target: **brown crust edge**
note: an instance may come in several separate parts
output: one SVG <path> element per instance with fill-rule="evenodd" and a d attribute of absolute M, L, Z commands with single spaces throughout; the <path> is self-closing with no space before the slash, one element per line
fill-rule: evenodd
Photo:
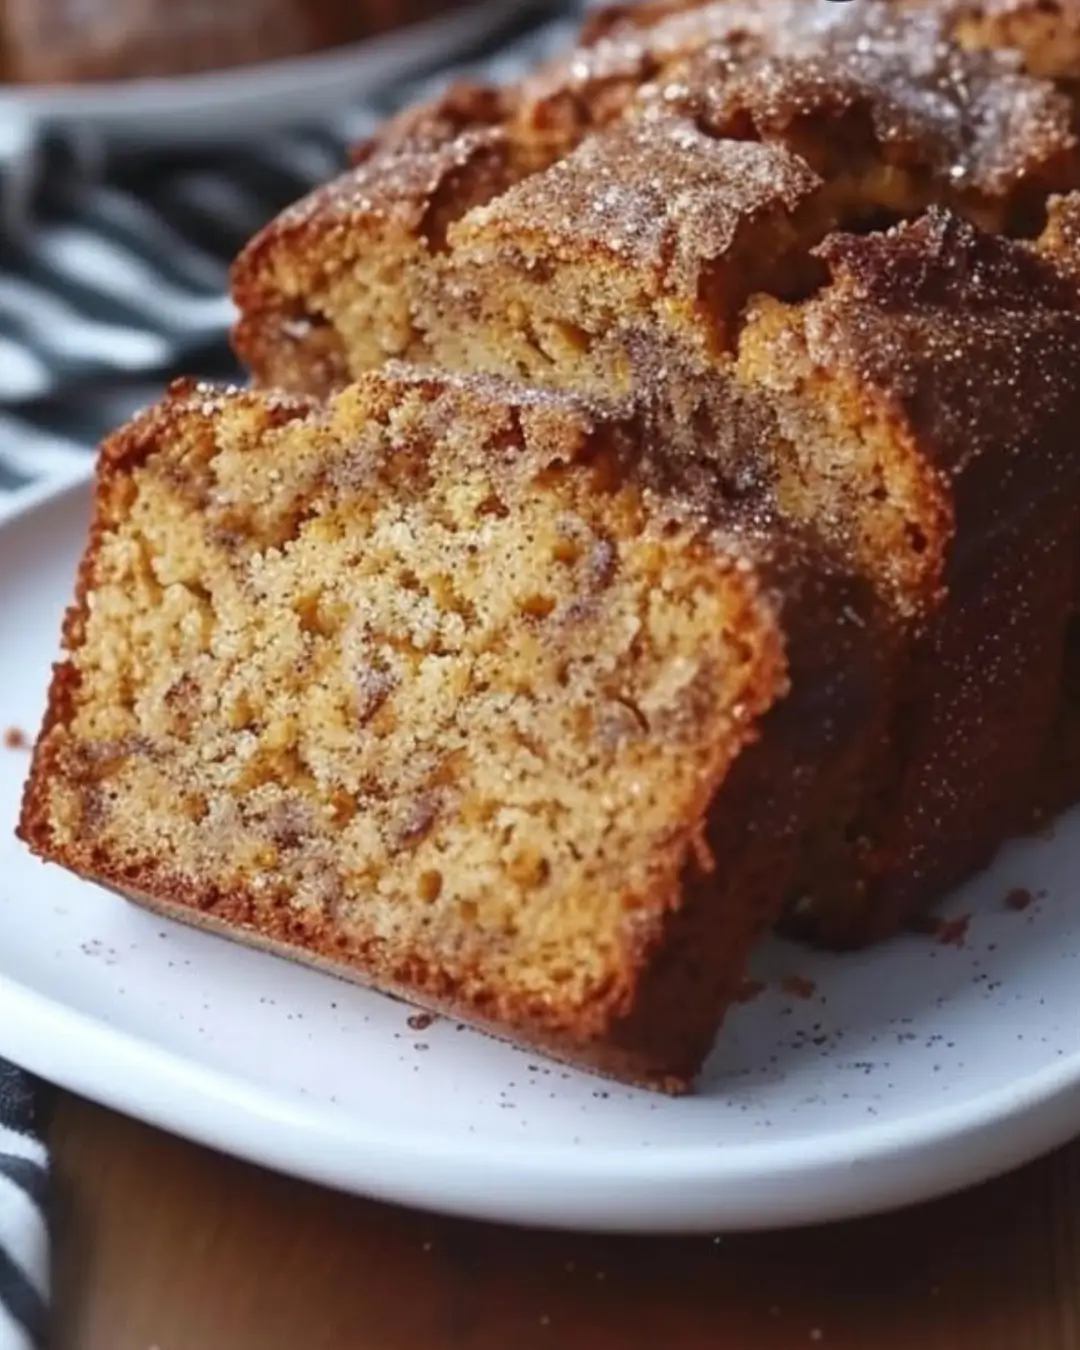
<path fill-rule="evenodd" d="M 373 975 L 362 967 L 266 933 L 255 927 L 144 890 L 133 884 L 112 884 L 86 871 L 75 869 L 83 879 L 105 888 L 121 898 L 159 916 L 313 970 L 467 1026 L 491 1038 L 521 1050 L 535 1050 L 571 1068 L 583 1069 L 616 1082 L 676 1096 L 691 1092 L 694 1077 L 656 1069 L 639 1052 L 615 1044 L 596 1041 L 586 1044 L 569 1035 L 555 1033 L 534 1020 L 509 1024 L 486 1016 L 449 996 L 442 997 L 421 990 L 405 980 Z"/>

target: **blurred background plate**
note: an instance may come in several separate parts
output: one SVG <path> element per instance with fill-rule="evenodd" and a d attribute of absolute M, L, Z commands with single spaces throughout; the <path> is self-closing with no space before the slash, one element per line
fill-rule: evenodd
<path fill-rule="evenodd" d="M 187 76 L 60 86 L 0 85 L 0 164 L 32 146 L 42 132 L 61 130 L 98 136 L 131 147 L 207 144 L 317 119 L 427 66 L 445 65 L 481 39 L 529 13 L 530 6 L 507 0 L 485 0 L 434 18 L 351 45 L 289 59 Z"/>

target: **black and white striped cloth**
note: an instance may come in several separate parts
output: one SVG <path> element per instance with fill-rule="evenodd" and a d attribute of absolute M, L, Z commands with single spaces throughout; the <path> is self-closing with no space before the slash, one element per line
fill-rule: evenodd
<path fill-rule="evenodd" d="M 441 71 L 345 111 L 330 123 L 227 148 L 115 155 L 80 138 L 43 145 L 35 183 L 18 185 L 17 201 L 0 176 L 0 380 L 0 521 L 23 493 L 50 479 L 60 481 L 84 464 L 102 435 L 159 393 L 164 383 L 178 372 L 227 379 L 238 375 L 225 338 L 233 315 L 225 291 L 228 264 L 242 243 L 277 211 L 343 166 L 347 148 L 398 106 L 431 92 L 452 73 L 507 79 L 566 41 L 582 5 L 553 2 L 521 7 L 515 26 L 453 72 Z M 45 1197 L 48 1159 L 41 1133 L 42 1088 L 24 1073 L 0 1061 L 0 1350 L 25 1350 L 42 1344 L 48 1303 L 48 1257 Z"/>
<path fill-rule="evenodd" d="M 48 1249 L 45 1217 L 46 1151 L 40 1135 L 40 1089 L 18 1070 L 0 1061 L 0 1350 L 20 1350 L 43 1343 L 48 1295 Z"/>

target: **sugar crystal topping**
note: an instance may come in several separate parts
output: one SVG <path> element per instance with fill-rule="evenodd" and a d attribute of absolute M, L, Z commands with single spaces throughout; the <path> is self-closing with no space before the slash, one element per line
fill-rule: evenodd
<path fill-rule="evenodd" d="M 863 109 L 869 114 L 877 142 L 891 159 L 927 166 L 957 187 L 969 187 L 991 195 L 1008 191 L 1030 174 L 1052 167 L 1078 150 L 1068 100 L 1049 83 L 1024 76 L 1012 51 L 966 51 L 953 40 L 943 15 L 928 11 L 897 16 L 885 0 L 862 0 L 829 26 L 771 24 L 767 39 L 749 46 L 731 36 L 706 45 L 642 92 L 645 97 L 690 110 L 720 135 L 737 125 L 739 116 L 748 112 L 761 136 L 781 136 L 795 121 Z"/>
<path fill-rule="evenodd" d="M 742 224 L 766 211 L 793 210 L 818 187 L 818 179 L 802 161 L 782 149 L 752 142 L 718 141 L 701 132 L 691 121 L 656 110 L 646 116 L 618 124 L 586 140 L 575 152 L 544 174 L 528 180 L 471 216 L 471 230 L 525 223 L 528 233 L 590 241 L 634 265 L 681 271 L 687 284 L 696 265 L 725 255 Z"/>

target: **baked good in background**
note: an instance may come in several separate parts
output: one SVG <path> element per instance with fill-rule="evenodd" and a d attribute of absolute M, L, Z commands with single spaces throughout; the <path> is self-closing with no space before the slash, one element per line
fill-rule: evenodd
<path fill-rule="evenodd" d="M 444 0 L 279 0 L 89 0 L 5 0 L 0 7 L 0 80 L 20 84 L 63 84 L 192 74 L 297 56 L 354 42 L 453 7 Z"/>

